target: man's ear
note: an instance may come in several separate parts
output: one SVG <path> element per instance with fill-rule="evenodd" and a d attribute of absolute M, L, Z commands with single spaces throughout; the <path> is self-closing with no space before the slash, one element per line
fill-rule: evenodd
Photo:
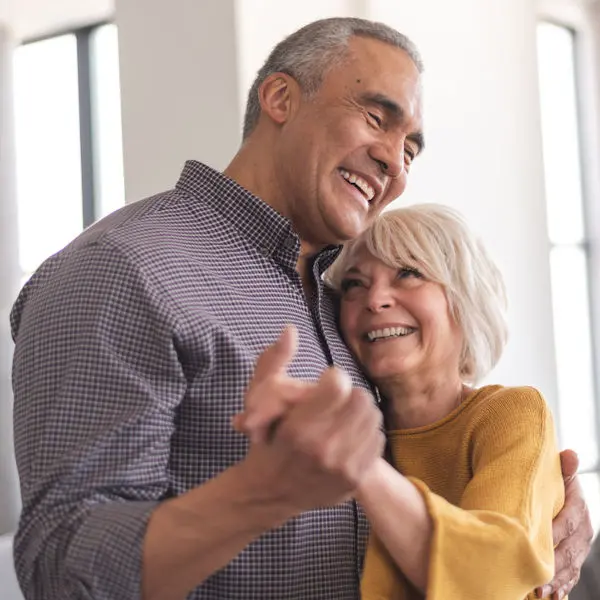
<path fill-rule="evenodd" d="M 259 88 L 259 99 L 263 113 L 276 124 L 283 125 L 289 120 L 297 105 L 300 93 L 300 89 L 296 80 L 291 76 L 285 73 L 273 73 L 266 77 Z"/>

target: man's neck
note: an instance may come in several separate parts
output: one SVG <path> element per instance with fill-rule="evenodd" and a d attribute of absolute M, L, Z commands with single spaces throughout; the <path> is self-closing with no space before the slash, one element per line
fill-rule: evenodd
<path fill-rule="evenodd" d="M 301 280 L 307 300 L 310 300 L 315 289 L 315 284 L 312 272 L 313 259 L 323 247 L 306 241 L 302 239 L 302 232 L 298 231 L 292 215 L 283 200 L 287 196 L 281 191 L 276 175 L 274 165 L 265 161 L 261 154 L 253 146 L 252 140 L 248 140 L 241 148 L 224 171 L 224 175 L 233 180 L 266 203 L 283 216 L 291 220 L 296 232 L 301 238 L 301 248 L 296 268 Z"/>
<path fill-rule="evenodd" d="M 235 181 L 240 185 L 270 206 L 280 214 L 286 217 L 291 218 L 282 199 L 286 197 L 281 191 L 276 175 L 274 166 L 263 157 L 257 150 L 253 149 L 252 141 L 248 141 L 242 146 L 224 171 L 224 175 Z"/>

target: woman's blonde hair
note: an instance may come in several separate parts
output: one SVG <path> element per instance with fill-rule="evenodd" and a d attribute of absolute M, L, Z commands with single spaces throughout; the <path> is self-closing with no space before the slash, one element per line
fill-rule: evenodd
<path fill-rule="evenodd" d="M 461 377 L 465 382 L 475 383 L 482 379 L 498 362 L 507 340 L 506 307 L 506 293 L 502 276 L 482 242 L 470 229 L 461 214 L 448 207 L 435 204 L 421 204 L 385 212 L 358 238 L 346 244 L 338 258 L 325 275 L 325 281 L 339 292 L 353 248 L 362 243 L 372 255 L 392 268 L 408 267 L 417 269 L 427 279 L 441 285 L 444 289 L 451 314 L 463 332 L 463 344 L 459 364 Z"/>

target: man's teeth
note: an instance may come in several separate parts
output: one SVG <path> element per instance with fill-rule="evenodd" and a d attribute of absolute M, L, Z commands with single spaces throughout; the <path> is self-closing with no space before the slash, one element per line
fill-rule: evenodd
<path fill-rule="evenodd" d="M 355 174 L 349 172 L 345 170 L 341 169 L 340 171 L 343 178 L 356 186 L 362 191 L 369 201 L 373 199 L 375 192 L 374 188 L 369 185 L 365 180 Z"/>
<path fill-rule="evenodd" d="M 386 328 L 372 331 L 367 334 L 368 340 L 372 342 L 379 339 L 384 339 L 394 337 L 398 337 L 405 336 L 413 332 L 415 330 L 411 328 L 397 327 L 389 327 L 391 328 Z"/>

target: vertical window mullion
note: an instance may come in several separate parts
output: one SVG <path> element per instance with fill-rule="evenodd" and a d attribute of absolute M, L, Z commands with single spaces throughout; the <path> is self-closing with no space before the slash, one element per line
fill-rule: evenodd
<path fill-rule="evenodd" d="M 592 226 L 593 215 L 599 213 L 593 209 L 591 202 L 598 202 L 598 199 L 593 197 L 587 178 L 586 162 L 589 157 L 586 146 L 586 139 L 587 133 L 585 129 L 586 116 L 584 102 L 580 94 L 577 94 L 578 125 L 580 155 L 582 159 L 582 207 L 585 242 L 584 243 L 587 260 L 587 271 L 591 329 L 590 334 L 590 341 L 592 353 L 592 381 L 596 403 L 596 436 L 600 441 L 600 324 L 598 320 L 600 313 L 598 309 L 600 298 L 600 282 L 596 278 L 600 272 L 600 267 L 598 249 L 594 246 L 597 242 L 597 226 Z M 582 43 L 579 36 L 575 36 L 574 43 L 574 52 L 575 68 L 574 72 L 575 86 L 578 91 L 583 88 L 581 81 L 583 76 L 582 69 Z"/>
<path fill-rule="evenodd" d="M 81 171 L 83 226 L 86 227 L 92 224 L 96 219 L 95 184 L 94 161 L 93 141 L 91 75 L 91 56 L 90 43 L 92 28 L 86 28 L 77 31 L 76 37 L 77 43 L 80 120 L 81 150 Z"/>

